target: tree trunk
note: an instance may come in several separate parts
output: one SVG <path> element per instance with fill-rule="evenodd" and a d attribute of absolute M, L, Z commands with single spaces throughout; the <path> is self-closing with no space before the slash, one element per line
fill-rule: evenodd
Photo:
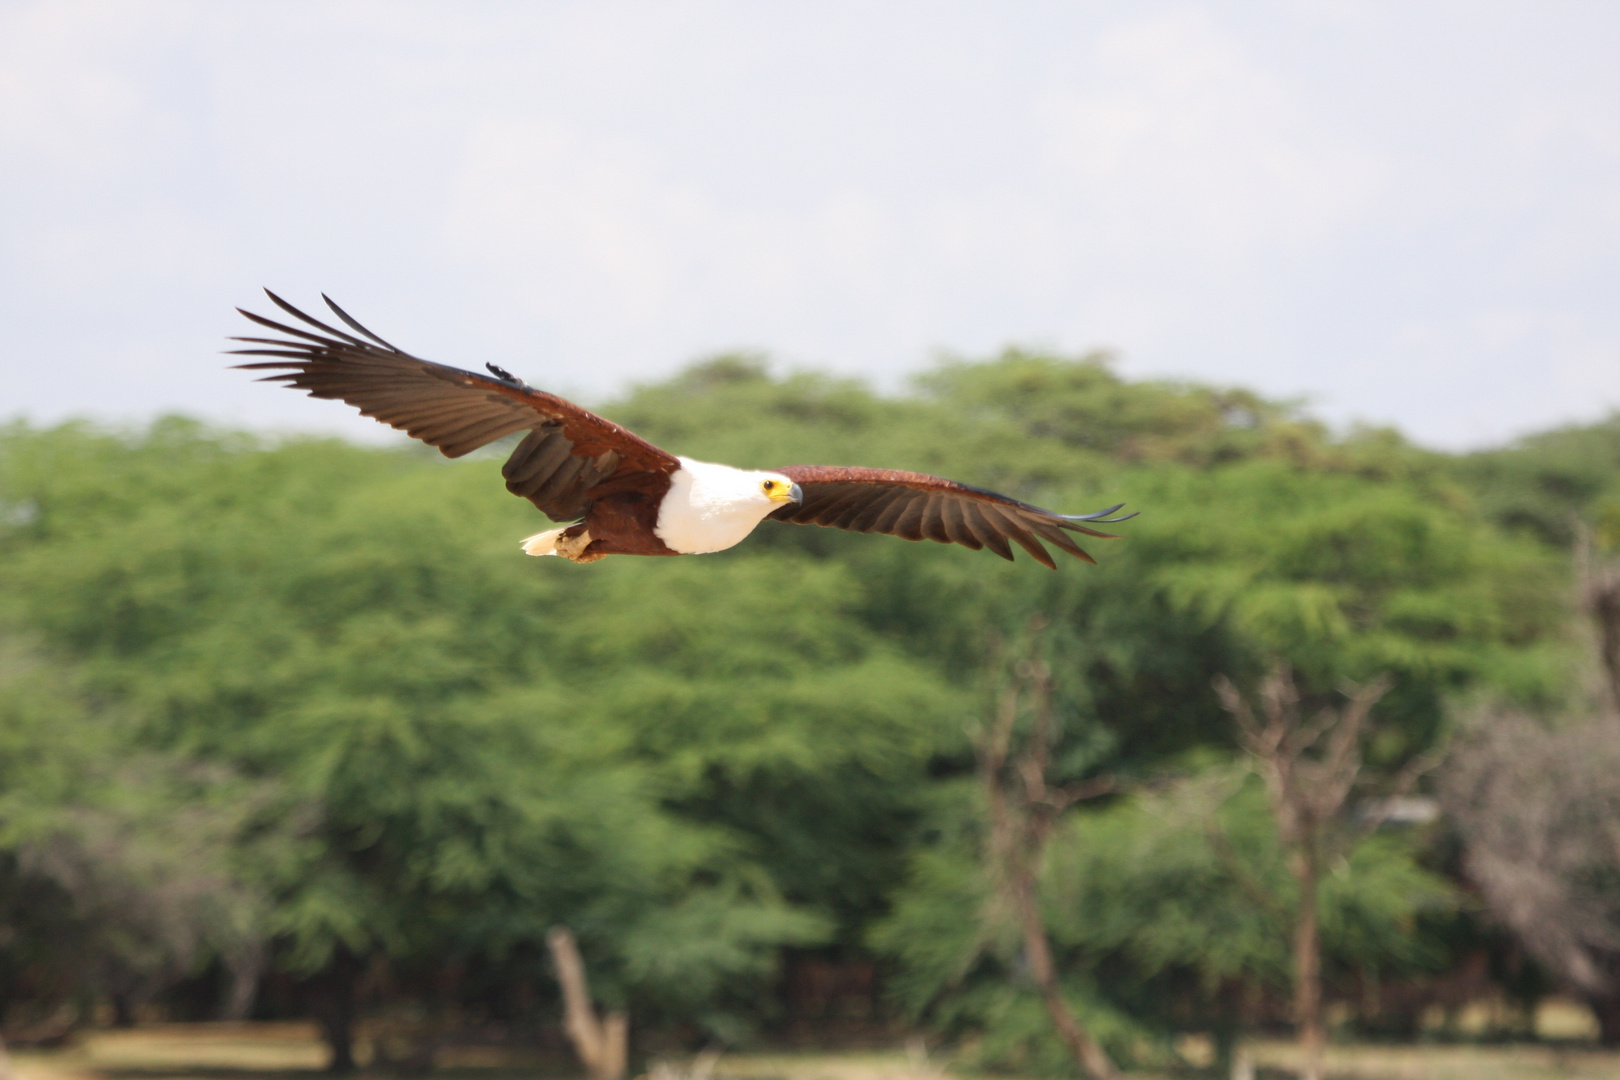
<path fill-rule="evenodd" d="M 1036 896 L 1032 869 L 1020 868 L 1019 879 L 1013 886 L 1024 931 L 1025 953 L 1032 977 L 1042 994 L 1047 1010 L 1058 1033 L 1083 1071 L 1100 1080 L 1118 1080 L 1119 1075 L 1105 1051 L 1081 1026 L 1064 1001 L 1051 956 L 1048 939 Z"/>
<path fill-rule="evenodd" d="M 1620 710 L 1620 563 L 1598 557 L 1594 540 L 1589 529 L 1578 525 L 1577 552 L 1582 598 L 1586 609 L 1596 623 L 1598 652 L 1608 679 L 1611 708 Z"/>
<path fill-rule="evenodd" d="M 266 954 L 262 947 L 256 945 L 250 948 L 236 950 L 227 957 L 228 990 L 220 1008 L 219 1018 L 228 1021 L 241 1021 L 249 1018 L 257 998 L 258 986 L 266 968 Z"/>
<path fill-rule="evenodd" d="M 130 1029 L 136 1027 L 136 1019 L 134 1003 L 132 994 L 126 990 L 115 990 L 110 995 L 110 1002 L 112 1006 L 113 1014 L 112 1026 L 121 1029 Z"/>
<path fill-rule="evenodd" d="M 352 1073 L 356 1067 L 353 1051 L 354 1026 L 357 1013 L 357 987 L 361 963 L 346 947 L 338 946 L 325 972 L 316 978 L 312 998 L 312 1009 L 329 1052 L 328 1071 L 337 1074 Z"/>
<path fill-rule="evenodd" d="M 1310 835 L 1301 846 L 1295 863 L 1299 889 L 1299 907 L 1294 938 L 1295 983 L 1294 992 L 1294 1009 L 1303 1059 L 1302 1080 L 1321 1080 L 1325 1037 L 1322 1012 L 1319 934 L 1317 908 L 1318 874 L 1316 837 Z"/>
<path fill-rule="evenodd" d="M 1244 1028 L 1238 1025 L 1223 1023 L 1212 1032 L 1214 1057 L 1213 1068 L 1215 1076 L 1223 1076 L 1233 1080 L 1255 1080 L 1255 1069 L 1251 1049 L 1245 1037 Z"/>
<path fill-rule="evenodd" d="M 1230 1080 L 1256 1080 L 1256 1071 L 1251 1050 L 1247 1041 L 1240 1041 L 1232 1053 L 1229 1074 Z"/>
<path fill-rule="evenodd" d="M 1587 996 L 1587 1003 L 1592 1010 L 1599 1024 L 1599 1044 L 1606 1048 L 1620 1047 L 1620 993 L 1610 993 L 1600 996 Z"/>
<path fill-rule="evenodd" d="M 590 999 L 584 966 L 571 932 L 562 926 L 549 931 L 547 942 L 553 956 L 564 997 L 565 1031 L 593 1080 L 621 1080 L 627 1071 L 628 1017 L 623 1012 L 609 1012 L 600 1022 Z"/>

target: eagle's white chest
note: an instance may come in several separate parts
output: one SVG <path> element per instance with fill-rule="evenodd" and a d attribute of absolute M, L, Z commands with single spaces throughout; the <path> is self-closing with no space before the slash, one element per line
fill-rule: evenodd
<path fill-rule="evenodd" d="M 706 553 L 724 550 L 740 542 L 777 506 L 761 489 L 761 482 L 768 474 L 682 458 L 681 468 L 672 474 L 670 488 L 663 498 L 654 532 L 667 547 L 679 553 Z"/>

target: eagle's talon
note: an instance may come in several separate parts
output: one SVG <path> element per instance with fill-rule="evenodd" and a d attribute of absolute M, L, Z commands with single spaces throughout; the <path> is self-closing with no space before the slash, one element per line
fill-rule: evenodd
<path fill-rule="evenodd" d="M 598 561 L 607 557 L 606 553 L 588 551 L 593 539 L 588 530 L 582 529 L 578 534 L 571 536 L 566 532 L 558 538 L 555 547 L 556 554 L 576 563 L 583 564 Z"/>

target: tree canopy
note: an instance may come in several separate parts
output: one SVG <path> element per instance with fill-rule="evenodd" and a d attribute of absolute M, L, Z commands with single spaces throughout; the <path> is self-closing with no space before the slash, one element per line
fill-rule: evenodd
<path fill-rule="evenodd" d="M 1558 511 L 1614 498 L 1616 471 L 1582 456 L 1607 427 L 1461 460 L 1417 449 L 1387 430 L 1334 434 L 1297 407 L 1235 389 L 1121 379 L 1105 358 L 1012 351 L 984 362 L 947 361 L 898 395 L 812 373 L 778 374 L 758 357 L 718 357 L 601 407 L 612 418 L 677 453 L 744 466 L 858 464 L 931 471 L 1071 513 L 1124 501 L 1143 514 L 1094 547 L 1100 566 L 1006 564 L 983 553 L 767 522 L 738 549 L 696 559 L 613 559 L 585 568 L 520 555 L 534 512 L 502 491 L 496 448 L 453 463 L 411 444 L 388 449 L 223 431 L 173 417 L 127 432 L 75 424 L 0 427 L 0 885 L 11 924 L 40 916 L 39 890 L 88 897 L 75 880 L 125 882 L 131 923 L 118 942 L 81 939 L 55 962 L 58 992 L 156 993 L 161 982 L 215 963 L 315 980 L 344 958 L 385 959 L 404 993 L 414 971 L 460 964 L 462 989 L 496 1010 L 532 1009 L 547 928 L 566 923 L 577 935 L 597 993 L 645 1027 L 735 1039 L 776 1019 L 773 987 L 785 949 L 863 956 L 876 943 L 901 997 L 938 1003 L 968 983 L 942 952 L 942 918 L 970 937 L 976 887 L 964 868 L 971 725 L 983 714 L 987 641 L 1046 617 L 1065 732 L 1057 760 L 1072 775 L 1200 775 L 1236 753 L 1211 680 L 1252 677 L 1281 658 L 1311 696 L 1386 672 L 1393 677 L 1372 756 L 1394 761 L 1443 739 L 1451 699 L 1485 690 L 1527 703 L 1557 699 L 1573 660 Z M 1169 897 L 1212 890 L 1208 860 L 1130 799 L 1079 815 L 1064 839 L 1051 896 L 1064 945 L 1149 987 L 1167 971 L 1216 980 L 1238 964 L 1274 964 L 1275 942 L 1247 928 L 1229 897 L 1191 908 Z M 1345 941 L 1389 941 L 1430 886 L 1413 847 L 1369 848 L 1366 876 L 1329 897 Z M 37 959 L 15 934 L 0 948 L 9 999 L 39 996 Z M 208 881 L 187 935 L 135 924 L 144 906 L 195 894 Z M 193 847 L 159 850 L 108 838 L 184 835 Z M 1380 962 L 1408 962 L 1425 950 L 1406 941 L 1379 950 Z M 1264 828 L 1234 830 L 1263 854 Z M 1220 922 L 1218 949 L 1196 944 Z"/>

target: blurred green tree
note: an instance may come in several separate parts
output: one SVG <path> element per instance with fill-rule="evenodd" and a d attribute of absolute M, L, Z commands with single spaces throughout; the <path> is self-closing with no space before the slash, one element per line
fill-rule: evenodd
<path fill-rule="evenodd" d="M 1484 514 L 1507 528 L 1522 531 L 1552 545 L 1567 548 L 1574 541 L 1576 520 L 1604 524 L 1608 543 L 1620 542 L 1620 419 L 1620 417 L 1615 415 L 1591 425 L 1572 425 L 1523 437 L 1508 446 L 1478 451 L 1462 456 L 1454 466 L 1455 473 L 1474 495 Z"/>
<path fill-rule="evenodd" d="M 4 573 L 13 616 L 78 665 L 89 688 L 128 707 L 137 743 L 223 763 L 249 777 L 275 777 L 283 794 L 264 819 L 291 823 L 296 842 L 258 866 L 273 906 L 267 919 L 282 967 L 307 976 L 339 1068 L 349 1067 L 355 992 L 367 958 L 511 954 L 559 921 L 575 927 L 599 992 L 653 1021 L 694 1022 L 735 1039 L 758 1014 L 754 987 L 773 972 L 781 946 L 818 944 L 878 899 L 893 877 L 880 855 L 900 827 L 869 829 L 892 810 L 903 820 L 939 717 L 951 704 L 929 676 L 860 626 L 843 572 L 790 556 L 598 567 L 595 576 L 538 573 L 520 558 L 500 559 L 523 530 L 487 459 L 457 466 L 315 442 L 268 448 L 171 421 L 134 440 L 71 429 L 15 435 L 7 454 L 9 488 L 39 510 L 8 542 Z M 127 494 L 155 477 L 147 502 Z"/>
<path fill-rule="evenodd" d="M 1210 679 L 1257 674 L 1272 654 L 1290 662 L 1308 698 L 1388 669 L 1399 681 L 1374 761 L 1395 760 L 1440 738 L 1446 698 L 1487 681 L 1524 700 L 1557 695 L 1568 652 L 1560 555 L 1534 540 L 1507 538 L 1482 517 L 1479 477 L 1384 430 L 1333 435 L 1295 406 L 1236 390 L 1123 380 L 1104 359 L 1012 351 L 984 363 L 947 362 L 898 396 L 812 373 L 777 375 L 759 357 L 725 356 L 627 394 L 607 414 L 677 452 L 744 465 L 871 464 L 936 472 L 1070 512 L 1126 500 L 1146 513 L 1094 550 L 1102 565 L 1048 571 L 960 549 L 767 523 L 739 550 L 700 559 L 611 560 L 585 569 L 523 559 L 515 546 L 536 522 L 528 504 L 503 495 L 494 451 L 451 463 L 422 448 L 371 451 L 330 440 L 271 441 L 170 418 L 124 434 L 81 425 L 0 428 L 0 629 L 66 675 L 90 715 L 117 715 L 119 765 L 162 758 L 168 779 L 129 787 L 171 793 L 182 807 L 235 789 L 231 870 L 259 897 L 274 964 L 305 977 L 340 1058 L 363 972 L 469 962 L 509 982 L 539 981 L 544 930 L 564 922 L 575 931 L 599 999 L 630 1010 L 637 1026 L 734 1036 L 771 1018 L 770 984 L 784 944 L 859 953 L 874 922 L 972 891 L 946 872 L 969 816 L 958 788 L 974 767 L 966 723 L 978 713 L 986 636 L 1048 613 L 1056 699 L 1066 729 L 1052 762 L 1057 783 L 1106 769 L 1131 779 L 1212 766 L 1236 752 Z M 1114 986 L 1151 983 L 1131 954 L 1113 953 Z M 900 986 L 931 978 L 927 963 L 897 946 Z M 48 712 L 51 693 L 30 688 L 15 699 Z M 1116 1033 L 1147 1030 L 1114 1009 Z M 1084 994 L 1089 967 L 1067 971 Z"/>
<path fill-rule="evenodd" d="M 244 865 L 249 851 L 263 854 L 275 843 L 272 836 L 248 837 L 247 824 L 265 793 L 218 766 L 134 745 L 115 717 L 95 708 L 73 689 L 69 675 L 14 639 L 0 637 L 0 1002 L 24 1001 L 33 1013 L 97 996 L 113 1005 L 118 1022 L 132 1023 L 135 1007 L 211 960 L 221 960 L 234 978 L 226 1009 L 244 1009 L 261 970 L 267 900 Z"/>

